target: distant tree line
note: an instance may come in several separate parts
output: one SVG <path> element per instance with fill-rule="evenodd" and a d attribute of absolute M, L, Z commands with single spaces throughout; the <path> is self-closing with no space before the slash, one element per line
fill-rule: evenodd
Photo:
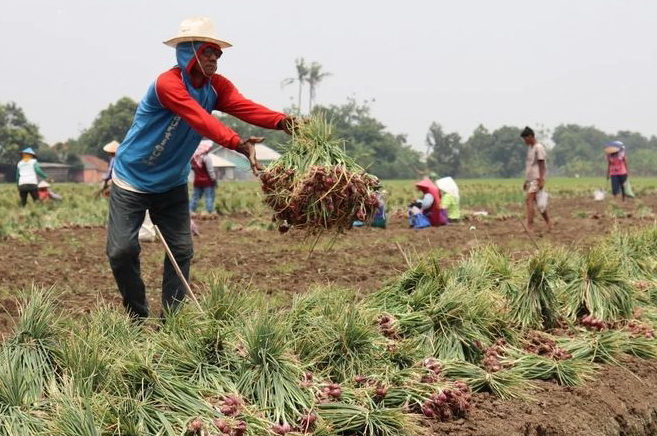
<path fill-rule="evenodd" d="M 524 168 L 524 156 L 525 146 L 519 138 L 521 127 L 503 126 L 491 132 L 482 125 L 478 126 L 469 138 L 463 141 L 458 133 L 446 133 L 438 123 L 432 123 L 426 138 L 427 152 L 426 167 L 440 175 L 471 178 L 482 177 L 517 177 L 522 175 Z M 652 176 L 657 175 L 657 137 L 653 136 L 647 138 L 639 133 L 627 131 L 620 131 L 614 134 L 609 134 L 591 126 L 581 126 L 573 124 L 557 126 L 552 132 L 537 130 L 537 140 L 545 142 L 548 148 L 548 166 L 551 175 L 574 176 L 606 176 L 606 163 L 603 152 L 604 144 L 613 140 L 621 140 L 626 146 L 630 170 L 633 175 Z"/>
<path fill-rule="evenodd" d="M 405 135 L 390 132 L 383 123 L 372 116 L 369 103 L 350 99 L 343 105 L 313 106 L 312 113 L 323 112 L 335 124 L 336 136 L 345 139 L 345 150 L 370 172 L 384 179 L 401 179 L 416 178 L 431 174 L 464 178 L 493 177 L 517 177 L 523 175 L 525 147 L 519 136 L 521 127 L 504 126 L 492 131 L 480 124 L 465 141 L 458 133 L 445 131 L 440 124 L 433 122 L 427 131 L 424 153 L 409 144 Z M 29 146 L 37 150 L 41 161 L 67 163 L 74 167 L 80 165 L 79 154 L 92 154 L 106 159 L 102 146 L 113 140 L 122 141 L 131 124 L 138 103 L 127 97 L 123 97 L 100 112 L 89 128 L 83 130 L 78 137 L 48 147 L 44 142 L 37 125 L 27 119 L 22 109 L 14 103 L 0 103 L 0 164 L 15 166 L 19 150 Z M 615 134 L 608 134 L 596 128 L 569 124 L 556 127 L 552 132 L 538 129 L 537 137 L 548 145 L 548 162 L 550 175 L 579 176 L 605 176 L 606 165 L 602 151 L 605 143 L 611 140 L 622 140 L 627 146 L 630 170 L 633 175 L 657 176 L 657 136 L 647 138 L 636 132 L 620 131 Z M 243 137 L 254 136 L 265 136 L 267 145 L 278 150 L 289 138 L 282 132 L 268 130 L 249 125 L 229 115 L 216 113 L 217 117 Z"/>

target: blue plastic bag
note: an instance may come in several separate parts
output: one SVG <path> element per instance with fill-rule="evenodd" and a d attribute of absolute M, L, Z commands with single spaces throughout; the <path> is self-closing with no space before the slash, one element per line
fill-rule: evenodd
<path fill-rule="evenodd" d="M 416 214 L 409 217 L 409 222 L 412 227 L 418 229 L 429 227 L 431 226 L 431 224 L 429 220 L 424 214 L 420 213 L 421 214 Z"/>

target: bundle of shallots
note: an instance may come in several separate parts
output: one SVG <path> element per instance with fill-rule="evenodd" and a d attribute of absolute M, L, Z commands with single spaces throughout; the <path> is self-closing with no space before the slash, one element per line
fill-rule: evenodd
<path fill-rule="evenodd" d="M 319 233 L 324 230 L 342 231 L 350 228 L 355 220 L 366 222 L 371 220 L 379 204 L 379 198 L 375 190 L 379 187 L 379 179 L 368 174 L 344 152 L 344 141 L 334 138 L 332 125 L 321 116 L 314 116 L 298 125 L 289 142 L 284 148 L 282 157 L 273 163 L 260 175 L 265 201 L 274 211 L 273 220 L 279 224 L 279 230 L 283 232 L 291 228 L 303 229 L 311 233 Z"/>

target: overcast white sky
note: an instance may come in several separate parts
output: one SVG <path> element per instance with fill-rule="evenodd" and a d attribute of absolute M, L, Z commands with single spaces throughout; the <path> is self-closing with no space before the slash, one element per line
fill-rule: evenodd
<path fill-rule="evenodd" d="M 467 137 L 480 122 L 492 130 L 502 125 L 542 125 L 551 129 L 561 123 L 591 124 L 611 133 L 623 128 L 649 135 L 657 134 L 657 0 L 405 0 L 256 1 L 140 0 L 0 0 L 0 47 L 3 60 L 0 81 L 0 102 L 15 101 L 38 126 L 48 143 L 75 137 L 89 125 L 101 110 L 124 95 L 139 100 L 155 77 L 174 63 L 174 51 L 160 42 L 176 33 L 181 19 L 204 14 L 214 19 L 219 36 L 235 44 L 220 60 L 219 72 L 231 79 L 245 95 L 280 111 L 296 100 L 296 86 L 281 89 L 281 80 L 294 75 L 294 59 L 300 57 L 319 62 L 331 74 L 318 88 L 317 101 L 323 104 L 343 104 L 350 95 L 360 100 L 373 99 L 372 112 L 394 133 L 407 133 L 411 144 L 423 149 L 425 135 L 432 120 L 441 123 L 445 129 Z"/>

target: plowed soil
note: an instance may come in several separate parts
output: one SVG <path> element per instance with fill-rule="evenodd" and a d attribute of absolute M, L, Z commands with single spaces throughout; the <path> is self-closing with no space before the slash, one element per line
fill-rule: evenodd
<path fill-rule="evenodd" d="M 197 221 L 202 235 L 195 237 L 195 256 L 192 267 L 192 286 L 201 292 L 194 284 L 201 283 L 211 274 L 229 274 L 234 281 L 278 298 L 305 291 L 315 284 L 331 284 L 355 289 L 362 293 L 370 292 L 405 269 L 409 263 L 431 253 L 441 256 L 443 262 L 452 262 L 470 251 L 487 244 L 495 244 L 517 257 L 531 254 L 538 247 L 551 245 L 574 246 L 589 246 L 616 226 L 627 228 L 654 225 L 657 197 L 648 197 L 616 206 L 584 198 L 574 199 L 552 199 L 551 212 L 556 225 L 551 232 L 546 232 L 542 222 L 537 220 L 536 233 L 530 236 L 522 227 L 522 207 L 511 208 L 512 213 L 504 217 L 479 217 L 443 227 L 418 230 L 408 229 L 404 216 L 392 216 L 388 229 L 361 228 L 352 230 L 332 241 L 320 240 L 310 252 L 314 242 L 293 231 L 283 235 L 268 229 L 266 218 L 233 216 Z M 582 387 L 566 388 L 550 383 L 538 383 L 529 402 L 502 401 L 486 395 L 476 395 L 473 410 L 468 419 L 430 426 L 425 434 L 485 435 L 657 435 L 657 361 L 626 360 L 621 366 L 605 367 L 596 380 Z M 14 293 L 31 286 L 53 287 L 57 290 L 61 306 L 70 311 L 90 311 L 99 300 L 121 304 L 105 254 L 105 228 L 92 228 L 67 228 L 35 233 L 32 241 L 10 240 L 0 241 L 0 303 L 5 313 L 0 316 L 0 334 L 8 332 L 15 314 Z M 164 252 L 159 242 L 142 243 L 142 269 L 153 311 L 158 310 L 159 290 Z"/>

